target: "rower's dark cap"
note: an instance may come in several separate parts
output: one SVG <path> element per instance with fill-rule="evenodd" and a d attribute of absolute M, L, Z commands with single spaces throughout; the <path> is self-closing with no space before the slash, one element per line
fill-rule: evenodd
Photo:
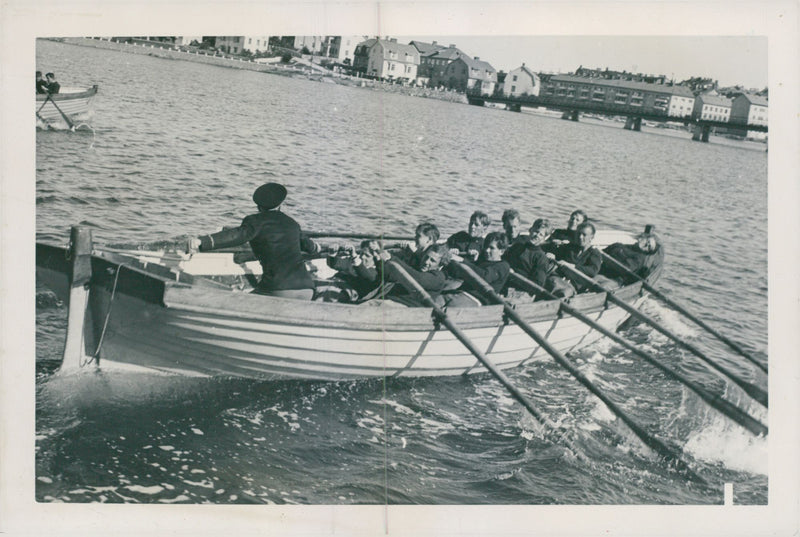
<path fill-rule="evenodd" d="M 287 191 L 283 185 L 276 183 L 266 183 L 256 189 L 253 195 L 253 200 L 256 204 L 265 209 L 272 209 L 280 205 L 286 197 Z"/>

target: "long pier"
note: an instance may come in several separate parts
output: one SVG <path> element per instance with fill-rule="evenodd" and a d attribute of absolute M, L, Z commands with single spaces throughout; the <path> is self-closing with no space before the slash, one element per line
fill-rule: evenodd
<path fill-rule="evenodd" d="M 670 116 L 665 112 L 661 113 L 646 110 L 628 105 L 620 105 L 605 103 L 568 101 L 563 98 L 555 96 L 543 96 L 511 97 L 478 95 L 467 93 L 469 105 L 483 106 L 487 103 L 505 104 L 508 110 L 520 112 L 522 107 L 534 108 L 543 107 L 564 112 L 563 118 L 578 121 L 580 113 L 590 113 L 611 116 L 622 116 L 627 118 L 625 129 L 640 131 L 642 120 L 657 122 L 675 122 L 694 126 L 692 139 L 707 142 L 712 128 L 717 127 L 745 132 L 749 131 L 768 132 L 768 125 L 756 125 L 739 122 L 722 121 L 702 119 L 690 116 L 676 117 Z"/>

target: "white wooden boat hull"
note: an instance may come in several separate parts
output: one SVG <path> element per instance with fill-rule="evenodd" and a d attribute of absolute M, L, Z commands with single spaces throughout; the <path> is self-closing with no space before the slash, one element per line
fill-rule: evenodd
<path fill-rule="evenodd" d="M 391 376 L 437 376 L 470 374 L 486 371 L 481 365 L 445 327 L 437 328 L 431 320 L 429 310 L 422 308 L 417 321 L 406 326 L 381 325 L 380 319 L 385 313 L 408 314 L 408 310 L 387 306 L 366 306 L 376 321 L 357 328 L 317 319 L 305 323 L 302 318 L 280 321 L 267 314 L 255 313 L 251 315 L 225 309 L 225 304 L 210 308 L 182 302 L 184 290 L 170 290 L 167 294 L 168 306 L 161 306 L 123 295 L 115 296 L 99 355 L 101 363 L 113 361 L 174 373 L 205 376 L 224 375 L 266 378 L 300 378 L 330 380 Z M 515 325 L 504 325 L 501 308 L 496 307 L 495 323 L 463 329 L 468 337 L 501 369 L 516 367 L 530 360 L 549 356 Z M 549 318 L 532 324 L 560 351 L 569 352 L 596 341 L 601 335 L 574 318 Z M 107 289 L 92 293 L 91 299 L 93 334 L 100 335 L 108 308 L 110 293 Z M 265 303 L 277 312 L 296 308 L 295 301 L 239 293 L 236 300 L 246 307 L 252 300 Z M 613 330 L 627 317 L 618 307 L 597 310 L 590 317 Z M 448 311 L 455 318 L 468 318 L 475 308 L 470 311 Z M 312 304 L 318 307 L 360 308 L 330 304 Z"/>
<path fill-rule="evenodd" d="M 99 364 L 116 363 L 176 374 L 206 376 L 223 375 L 273 379 L 304 379 L 337 380 L 371 377 L 464 375 L 485 372 L 485 368 L 445 327 L 435 324 L 428 308 L 404 308 L 392 304 L 362 305 L 299 301 L 233 291 L 228 287 L 195 277 L 176 267 L 188 265 L 199 271 L 202 260 L 216 263 L 232 260 L 233 254 L 198 254 L 188 263 L 174 256 L 172 268 L 156 254 L 140 254 L 138 258 L 149 262 L 116 263 L 126 256 L 102 254 L 92 257 L 92 275 L 83 340 L 85 357 L 98 356 Z M 550 359 L 547 353 L 513 323 L 507 323 L 501 306 L 448 309 L 448 315 L 499 369 L 509 369 L 537 359 Z M 553 300 L 517 305 L 517 311 L 560 352 L 567 353 L 595 342 L 601 335 L 573 317 L 559 315 L 559 303 Z M 37 245 L 37 277 L 62 296 L 66 296 L 69 268 L 64 249 Z M 593 293 L 576 296 L 569 302 L 604 327 L 615 330 L 628 316 L 620 307 L 606 304 L 605 295 Z M 635 305 L 642 299 L 639 284 L 620 289 L 618 295 Z M 246 273 L 248 268 L 228 262 Z"/>
<path fill-rule="evenodd" d="M 50 95 L 36 94 L 36 116 L 39 121 L 47 125 L 60 124 L 67 124 L 64 118 L 65 114 L 72 123 L 89 119 L 92 112 L 92 102 L 97 93 L 98 85 L 90 88 L 63 88 L 59 94 Z"/>

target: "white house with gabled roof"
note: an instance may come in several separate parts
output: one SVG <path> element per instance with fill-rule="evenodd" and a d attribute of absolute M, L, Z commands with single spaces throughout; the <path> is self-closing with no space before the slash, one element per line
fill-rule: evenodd
<path fill-rule="evenodd" d="M 541 88 L 541 81 L 538 75 L 523 63 L 521 66 L 508 72 L 505 78 L 502 89 L 503 95 L 510 97 L 539 96 Z"/>

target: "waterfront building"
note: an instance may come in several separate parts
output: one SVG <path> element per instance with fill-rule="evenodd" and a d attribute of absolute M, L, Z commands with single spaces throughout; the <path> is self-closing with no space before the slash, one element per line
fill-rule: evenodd
<path fill-rule="evenodd" d="M 369 39 L 360 43 L 356 48 L 354 55 L 353 66 L 354 70 L 367 77 L 406 83 L 415 81 L 420 60 L 418 51 L 413 45 L 399 44 L 395 38 L 388 39 Z"/>
<path fill-rule="evenodd" d="M 730 121 L 732 100 L 723 96 L 712 94 L 701 94 L 696 97 L 693 115 L 696 119 L 714 121 L 725 122 Z"/>
<path fill-rule="evenodd" d="M 768 100 L 765 96 L 749 93 L 743 93 L 733 98 L 731 105 L 730 121 L 733 123 L 745 123 L 749 125 L 762 125 L 766 126 L 768 123 Z M 766 132 L 750 131 L 742 129 L 736 133 L 743 136 L 756 139 L 764 140 L 767 136 Z"/>
<path fill-rule="evenodd" d="M 522 66 L 508 72 L 505 76 L 502 86 L 502 92 L 504 96 L 514 97 L 539 96 L 541 88 L 541 78 L 523 63 Z"/>
<path fill-rule="evenodd" d="M 268 50 L 270 36 L 216 36 L 214 46 L 218 49 L 231 54 L 241 54 L 247 50 L 251 53 L 264 52 Z"/>
<path fill-rule="evenodd" d="M 447 47 L 443 47 L 435 51 L 427 53 L 420 59 L 421 68 L 424 64 L 423 72 L 428 75 L 430 87 L 447 87 L 447 80 L 445 73 L 447 66 L 457 59 L 462 58 L 470 59 L 469 56 L 457 48 L 453 43 Z"/>
<path fill-rule="evenodd" d="M 364 36 L 324 36 L 322 43 L 321 55 L 333 59 L 338 63 L 348 65 L 352 65 L 355 49 L 360 42 L 364 40 Z"/>
<path fill-rule="evenodd" d="M 691 117 L 694 108 L 695 96 L 689 88 L 682 86 L 669 86 L 672 90 L 671 100 L 669 101 L 668 116 L 679 118 Z"/>
<path fill-rule="evenodd" d="M 201 36 L 176 36 L 174 43 L 177 46 L 189 46 L 193 42 L 202 43 L 203 37 Z"/>
<path fill-rule="evenodd" d="M 324 36 L 294 36 L 293 39 L 292 46 L 295 50 L 300 51 L 305 47 L 311 54 L 316 55 L 321 52 L 325 38 Z"/>
<path fill-rule="evenodd" d="M 493 95 L 497 80 L 497 71 L 488 63 L 479 59 L 479 57 L 471 58 L 462 56 L 448 64 L 445 68 L 444 72 L 445 86 L 450 89 L 464 92 L 471 91 L 481 95 Z"/>
<path fill-rule="evenodd" d="M 733 98 L 731 104 L 730 121 L 736 123 L 746 123 L 750 125 L 768 125 L 768 99 L 759 95 L 743 93 Z"/>
<path fill-rule="evenodd" d="M 634 115 L 668 116 L 673 96 L 688 99 L 690 94 L 685 88 L 678 86 L 614 79 L 581 77 L 573 75 L 551 75 L 543 78 L 540 96 L 559 105 L 567 105 L 574 104 L 582 108 L 595 106 L 600 111 L 621 115 Z M 676 100 L 675 108 L 680 110 L 681 106 Z M 680 101 L 685 109 L 687 101 Z"/>
<path fill-rule="evenodd" d="M 417 83 L 420 85 L 430 85 L 431 80 L 432 64 L 430 57 L 440 50 L 446 48 L 435 41 L 431 43 L 426 43 L 421 41 L 413 40 L 408 44 L 416 48 L 420 56 L 420 62 L 417 74 Z"/>

